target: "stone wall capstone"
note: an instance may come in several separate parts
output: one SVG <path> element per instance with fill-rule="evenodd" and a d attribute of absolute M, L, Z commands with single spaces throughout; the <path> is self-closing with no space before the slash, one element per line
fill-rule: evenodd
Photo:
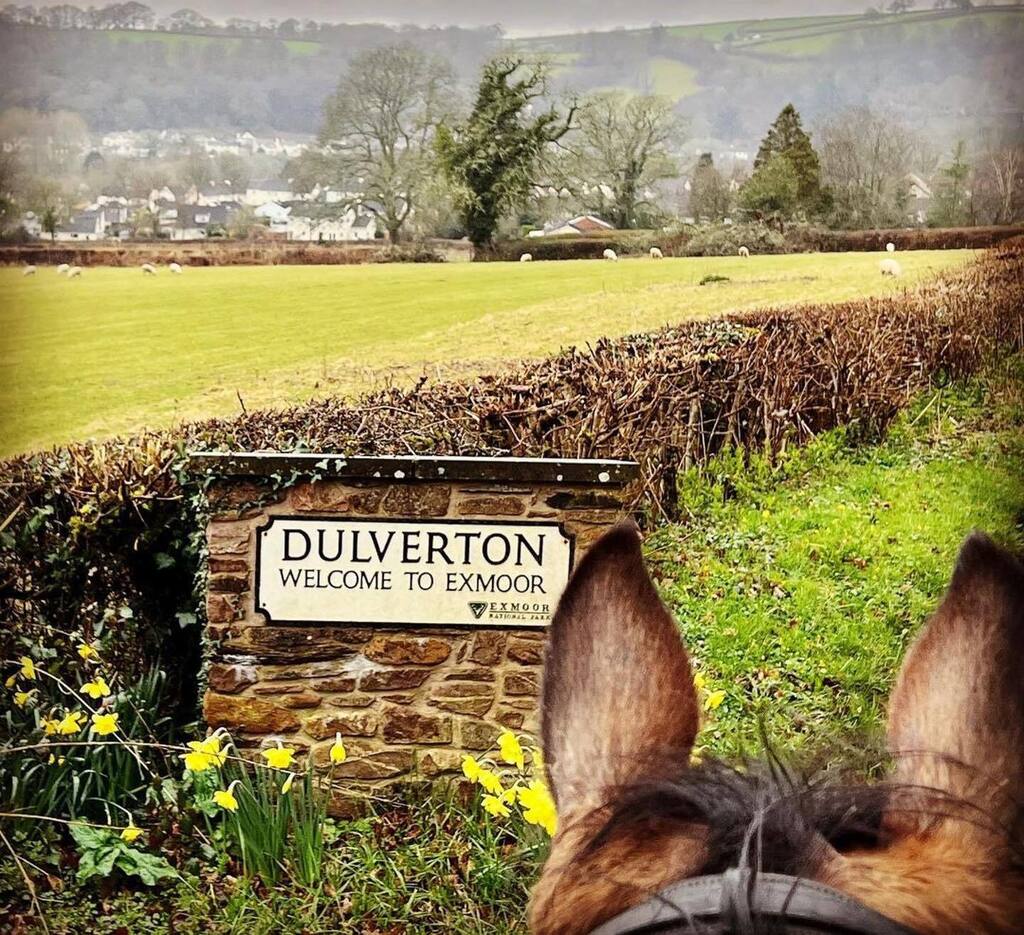
<path fill-rule="evenodd" d="M 343 737 L 349 756 L 332 774 L 356 795 L 390 783 L 440 779 L 458 773 L 463 753 L 488 751 L 504 728 L 535 735 L 539 729 L 537 705 L 546 632 L 543 626 L 371 624 L 345 619 L 344 602 L 339 603 L 338 620 L 314 624 L 272 623 L 255 606 L 254 585 L 258 532 L 275 517 L 377 520 L 476 520 L 557 524 L 571 541 L 574 565 L 604 530 L 625 517 L 637 468 L 630 462 L 559 461 L 539 459 L 346 458 L 338 455 L 224 455 L 201 453 L 193 456 L 194 467 L 209 474 L 208 583 L 206 608 L 210 646 L 204 712 L 209 728 L 228 728 L 239 745 L 257 748 L 283 741 L 325 767 L 335 734 Z"/>

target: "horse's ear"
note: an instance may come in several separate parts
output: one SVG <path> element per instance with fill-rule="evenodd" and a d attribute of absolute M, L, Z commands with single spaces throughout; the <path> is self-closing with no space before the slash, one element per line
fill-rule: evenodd
<path fill-rule="evenodd" d="M 888 742 L 895 759 L 895 780 L 964 799 L 1001 823 L 1016 821 L 1024 795 L 1024 566 L 982 534 L 974 534 L 963 544 L 950 585 L 941 605 L 908 652 L 890 702 Z"/>
<path fill-rule="evenodd" d="M 544 751 L 555 798 L 563 816 L 605 804 L 610 791 L 627 783 L 661 778 L 687 762 L 698 727 L 698 707 L 689 661 L 676 624 L 660 600 L 644 567 L 638 532 L 633 524 L 622 524 L 603 536 L 582 560 L 561 599 L 551 626 L 544 676 L 542 706 Z"/>

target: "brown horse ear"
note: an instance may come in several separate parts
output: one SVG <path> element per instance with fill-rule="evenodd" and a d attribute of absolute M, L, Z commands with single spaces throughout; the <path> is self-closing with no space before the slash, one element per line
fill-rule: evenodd
<path fill-rule="evenodd" d="M 942 603 L 908 652 L 890 702 L 888 737 L 895 760 L 895 780 L 938 791 L 969 802 L 1003 825 L 1017 820 L 1024 796 L 1024 566 L 982 534 L 974 534 L 963 544 L 952 579 Z"/>
<path fill-rule="evenodd" d="M 582 560 L 561 599 L 550 629 L 542 695 L 543 745 L 552 787 L 561 814 L 568 815 L 606 803 L 610 790 L 635 781 L 662 778 L 688 761 L 699 722 L 697 700 L 689 661 L 675 622 L 662 604 L 644 567 L 638 532 L 633 524 L 622 524 L 603 536 Z"/>

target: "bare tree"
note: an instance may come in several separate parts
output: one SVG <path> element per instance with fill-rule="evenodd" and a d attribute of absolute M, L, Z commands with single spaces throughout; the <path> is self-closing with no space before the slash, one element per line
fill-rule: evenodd
<path fill-rule="evenodd" d="M 1019 220 L 1024 211 L 1024 147 L 1008 145 L 984 153 L 975 163 L 972 174 L 971 187 L 972 208 L 981 223 L 1010 224 Z"/>
<path fill-rule="evenodd" d="M 822 169 L 822 181 L 833 193 L 836 219 L 842 223 L 865 227 L 880 227 L 904 222 L 908 189 L 905 176 L 915 168 L 914 161 L 919 145 L 915 134 L 892 117 L 865 107 L 853 107 L 842 112 L 826 122 L 817 132 Z"/>
<path fill-rule="evenodd" d="M 647 95 L 629 96 L 623 92 L 614 91 L 595 94 L 581 104 L 577 117 L 578 130 L 566 145 L 571 155 L 564 163 L 568 171 L 570 187 L 586 207 L 607 214 L 618 228 L 635 227 L 640 213 L 652 207 L 651 194 L 656 183 L 678 176 L 678 169 L 671 152 L 683 141 L 683 127 L 668 98 Z"/>
<path fill-rule="evenodd" d="M 419 192 L 433 171 L 432 139 L 438 123 L 450 114 L 454 98 L 454 73 L 448 63 L 408 45 L 377 48 L 356 55 L 340 81 L 336 92 L 327 102 L 321 143 L 332 167 L 333 182 L 350 194 L 346 204 L 363 207 L 378 216 L 393 243 L 399 240 L 401 229 L 415 205 Z"/>

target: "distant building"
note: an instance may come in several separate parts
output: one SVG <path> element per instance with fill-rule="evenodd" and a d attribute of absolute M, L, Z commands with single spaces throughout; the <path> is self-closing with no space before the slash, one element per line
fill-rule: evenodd
<path fill-rule="evenodd" d="M 242 199 L 243 203 L 254 207 L 269 202 L 284 202 L 293 200 L 295 196 L 292 191 L 290 182 L 282 179 L 262 179 L 251 181 L 248 186 Z"/>
<path fill-rule="evenodd" d="M 178 204 L 162 206 L 158 216 L 158 223 L 161 236 L 167 237 L 172 240 L 196 240 L 205 239 L 210 236 L 225 233 L 233 212 L 225 205 L 202 205 Z"/>
<path fill-rule="evenodd" d="M 908 173 L 906 180 L 908 198 L 907 213 L 909 218 L 915 223 L 924 224 L 927 220 L 933 197 L 933 192 L 926 181 L 914 173 Z"/>
<path fill-rule="evenodd" d="M 235 188 L 230 179 L 219 182 L 211 181 L 198 188 L 194 186 L 185 193 L 185 200 L 193 204 L 206 205 L 232 204 L 237 205 L 241 203 L 245 195 L 244 191 Z"/>
<path fill-rule="evenodd" d="M 614 225 L 594 215 L 585 214 L 562 221 L 547 223 L 542 230 L 529 231 L 528 237 L 545 237 L 550 236 L 590 234 L 614 230 Z"/>
<path fill-rule="evenodd" d="M 287 240 L 319 242 L 358 241 L 367 241 L 375 239 L 377 231 L 377 220 L 372 214 L 358 214 L 355 210 L 350 208 L 341 215 L 325 216 L 315 207 L 307 204 L 297 203 L 290 208 L 285 228 Z"/>
<path fill-rule="evenodd" d="M 27 210 L 22 217 L 20 225 L 28 236 L 36 238 L 40 237 L 43 233 L 41 219 L 33 212 Z"/>
<path fill-rule="evenodd" d="M 54 240 L 62 242 L 73 241 L 94 241 L 106 238 L 106 220 L 104 210 L 89 210 L 78 213 L 65 223 L 58 226 L 54 233 Z"/>

